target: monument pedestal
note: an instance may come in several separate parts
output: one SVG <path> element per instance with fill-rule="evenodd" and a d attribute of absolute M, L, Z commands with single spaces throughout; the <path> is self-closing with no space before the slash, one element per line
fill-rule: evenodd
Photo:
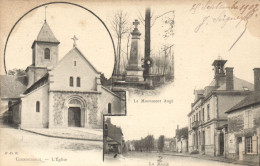
<path fill-rule="evenodd" d="M 125 80 L 127 82 L 142 82 L 144 81 L 143 74 L 143 70 L 128 70 L 127 68 L 127 74 Z"/>

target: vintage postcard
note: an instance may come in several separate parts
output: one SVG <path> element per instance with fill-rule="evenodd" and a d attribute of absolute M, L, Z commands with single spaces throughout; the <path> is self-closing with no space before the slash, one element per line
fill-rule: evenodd
<path fill-rule="evenodd" d="M 7 166 L 73 166 L 98 165 L 182 166 L 191 165 L 197 166 L 206 165 L 233 166 L 237 165 L 250 166 L 260 166 L 260 9 L 260 0 L 202 0 L 132 1 L 122 0 L 112 1 L 66 0 L 62 1 L 48 0 L 23 0 L 17 1 L 0 0 L 0 82 L 1 102 L 0 115 L 0 166 Z"/>

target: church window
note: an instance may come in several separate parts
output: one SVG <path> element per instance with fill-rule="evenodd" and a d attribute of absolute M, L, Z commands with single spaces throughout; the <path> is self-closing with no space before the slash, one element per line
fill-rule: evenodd
<path fill-rule="evenodd" d="M 80 87 L 80 77 L 77 77 L 77 87 Z"/>
<path fill-rule="evenodd" d="M 74 61 L 74 66 L 76 66 L 76 61 Z"/>
<path fill-rule="evenodd" d="M 111 114 L 111 103 L 108 103 L 108 113 Z"/>
<path fill-rule="evenodd" d="M 70 86 L 73 87 L 73 77 L 70 77 Z"/>
<path fill-rule="evenodd" d="M 36 112 L 40 112 L 40 102 L 38 100 L 36 103 Z"/>
<path fill-rule="evenodd" d="M 44 58 L 46 59 L 50 59 L 50 49 L 49 48 L 45 48 L 44 53 Z"/>

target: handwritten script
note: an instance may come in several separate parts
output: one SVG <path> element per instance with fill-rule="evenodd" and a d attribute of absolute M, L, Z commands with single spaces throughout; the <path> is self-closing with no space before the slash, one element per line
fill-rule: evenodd
<path fill-rule="evenodd" d="M 191 5 L 190 12 L 194 15 L 203 12 L 203 15 L 201 20 L 199 24 L 195 26 L 194 31 L 196 33 L 200 32 L 204 28 L 208 26 L 213 24 L 220 25 L 221 30 L 229 24 L 235 28 L 233 29 L 237 29 L 239 26 L 243 26 L 242 30 L 240 34 L 232 44 L 229 49 L 229 52 L 241 38 L 244 34 L 247 29 L 248 22 L 253 18 L 258 16 L 257 12 L 259 9 L 259 3 L 250 3 L 250 1 L 247 3 L 238 0 L 231 3 L 227 3 L 226 1 L 217 0 L 219 1 L 213 0 L 210 0 L 199 3 L 195 3 Z"/>

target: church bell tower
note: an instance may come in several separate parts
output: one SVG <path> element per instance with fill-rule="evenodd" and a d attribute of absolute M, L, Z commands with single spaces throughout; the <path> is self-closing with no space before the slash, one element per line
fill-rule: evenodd
<path fill-rule="evenodd" d="M 54 67 L 55 67 L 58 61 L 58 47 L 60 43 L 56 38 L 50 28 L 46 20 L 45 20 L 43 25 L 36 39 L 33 43 L 31 49 L 32 47 L 32 65 L 28 66 L 26 70 L 27 71 L 28 79 L 28 87 L 30 87 L 33 83 L 37 81 L 41 78 L 46 74 L 48 70 L 50 70 Z"/>

